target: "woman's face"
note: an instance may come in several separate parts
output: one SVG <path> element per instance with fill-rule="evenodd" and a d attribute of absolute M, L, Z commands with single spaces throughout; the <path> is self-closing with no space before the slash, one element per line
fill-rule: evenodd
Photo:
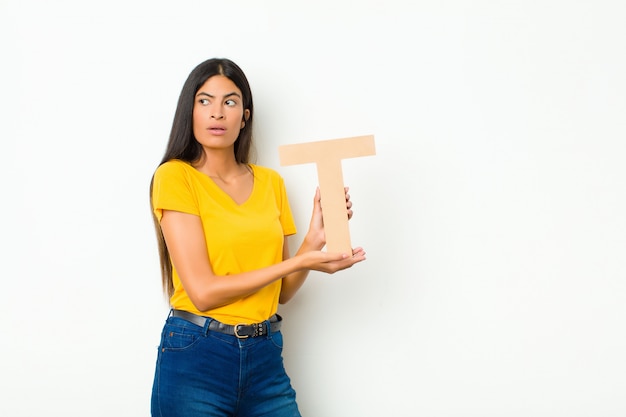
<path fill-rule="evenodd" d="M 196 139 L 204 148 L 215 149 L 232 148 L 249 115 L 249 110 L 243 108 L 243 98 L 240 89 L 227 77 L 220 75 L 215 75 L 210 78 L 200 87 L 195 96 L 193 111 L 193 132 Z"/>

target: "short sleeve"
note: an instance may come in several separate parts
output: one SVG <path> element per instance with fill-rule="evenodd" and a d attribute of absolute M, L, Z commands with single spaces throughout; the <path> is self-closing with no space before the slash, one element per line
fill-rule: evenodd
<path fill-rule="evenodd" d="M 160 222 L 164 210 L 170 210 L 199 215 L 199 211 L 198 202 L 187 171 L 185 168 L 185 163 L 181 161 L 170 161 L 161 165 L 156 171 L 153 178 L 152 197 L 153 211 Z"/>
<path fill-rule="evenodd" d="M 297 230 L 288 199 L 283 179 L 279 175 L 278 187 L 277 194 L 279 198 L 280 216 L 280 220 L 283 230 L 284 236 L 295 234 Z"/>

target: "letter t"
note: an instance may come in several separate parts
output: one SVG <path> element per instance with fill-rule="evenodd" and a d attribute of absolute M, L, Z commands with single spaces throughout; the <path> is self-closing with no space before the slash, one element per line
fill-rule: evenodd
<path fill-rule="evenodd" d="M 310 163 L 316 163 L 321 197 L 322 212 L 326 238 L 326 244 L 328 252 L 352 253 L 345 197 L 341 159 L 375 155 L 374 135 L 337 139 L 280 146 L 279 150 L 280 162 L 282 166 Z"/>

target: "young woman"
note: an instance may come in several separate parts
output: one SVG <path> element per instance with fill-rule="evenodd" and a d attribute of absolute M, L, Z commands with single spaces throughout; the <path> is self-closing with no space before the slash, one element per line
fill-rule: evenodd
<path fill-rule="evenodd" d="M 159 246 L 163 285 L 170 299 L 171 311 L 164 326 L 158 354 L 151 404 L 152 415 L 160 417 L 183 416 L 300 416 L 291 384 L 283 366 L 282 353 L 281 317 L 276 314 L 278 304 L 288 302 L 303 284 L 310 270 L 332 273 L 348 268 L 366 258 L 362 247 L 349 254 L 322 252 L 325 242 L 319 188 L 315 193 L 309 228 L 295 257 L 289 255 L 287 237 L 296 231 L 282 178 L 275 171 L 248 162 L 252 138 L 253 104 L 251 90 L 243 71 L 233 62 L 226 59 L 210 59 L 200 64 L 190 73 L 180 95 L 166 152 L 152 179 L 151 202 Z M 351 202 L 346 188 L 346 216 L 352 217 Z"/>

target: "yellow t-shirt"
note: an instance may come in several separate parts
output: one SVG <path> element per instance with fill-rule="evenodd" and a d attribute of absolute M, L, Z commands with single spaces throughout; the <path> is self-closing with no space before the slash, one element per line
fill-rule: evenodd
<path fill-rule="evenodd" d="M 173 210 L 196 215 L 201 218 L 212 268 L 215 274 L 225 276 L 262 268 L 281 262 L 283 249 L 284 237 L 297 232 L 288 201 L 282 177 L 276 172 L 268 168 L 250 164 L 253 171 L 254 181 L 253 189 L 249 199 L 240 205 L 235 202 L 208 176 L 198 171 L 188 163 L 178 160 L 172 160 L 161 165 L 155 172 L 153 183 L 152 199 L 155 214 L 160 222 L 163 210 Z M 206 311 L 199 311 L 190 300 L 174 266 L 173 271 L 174 293 L 170 300 L 171 307 L 210 317 L 227 324 L 250 323 L 266 320 L 277 311 L 281 280 L 275 281 L 251 295 L 227 305 Z"/>

